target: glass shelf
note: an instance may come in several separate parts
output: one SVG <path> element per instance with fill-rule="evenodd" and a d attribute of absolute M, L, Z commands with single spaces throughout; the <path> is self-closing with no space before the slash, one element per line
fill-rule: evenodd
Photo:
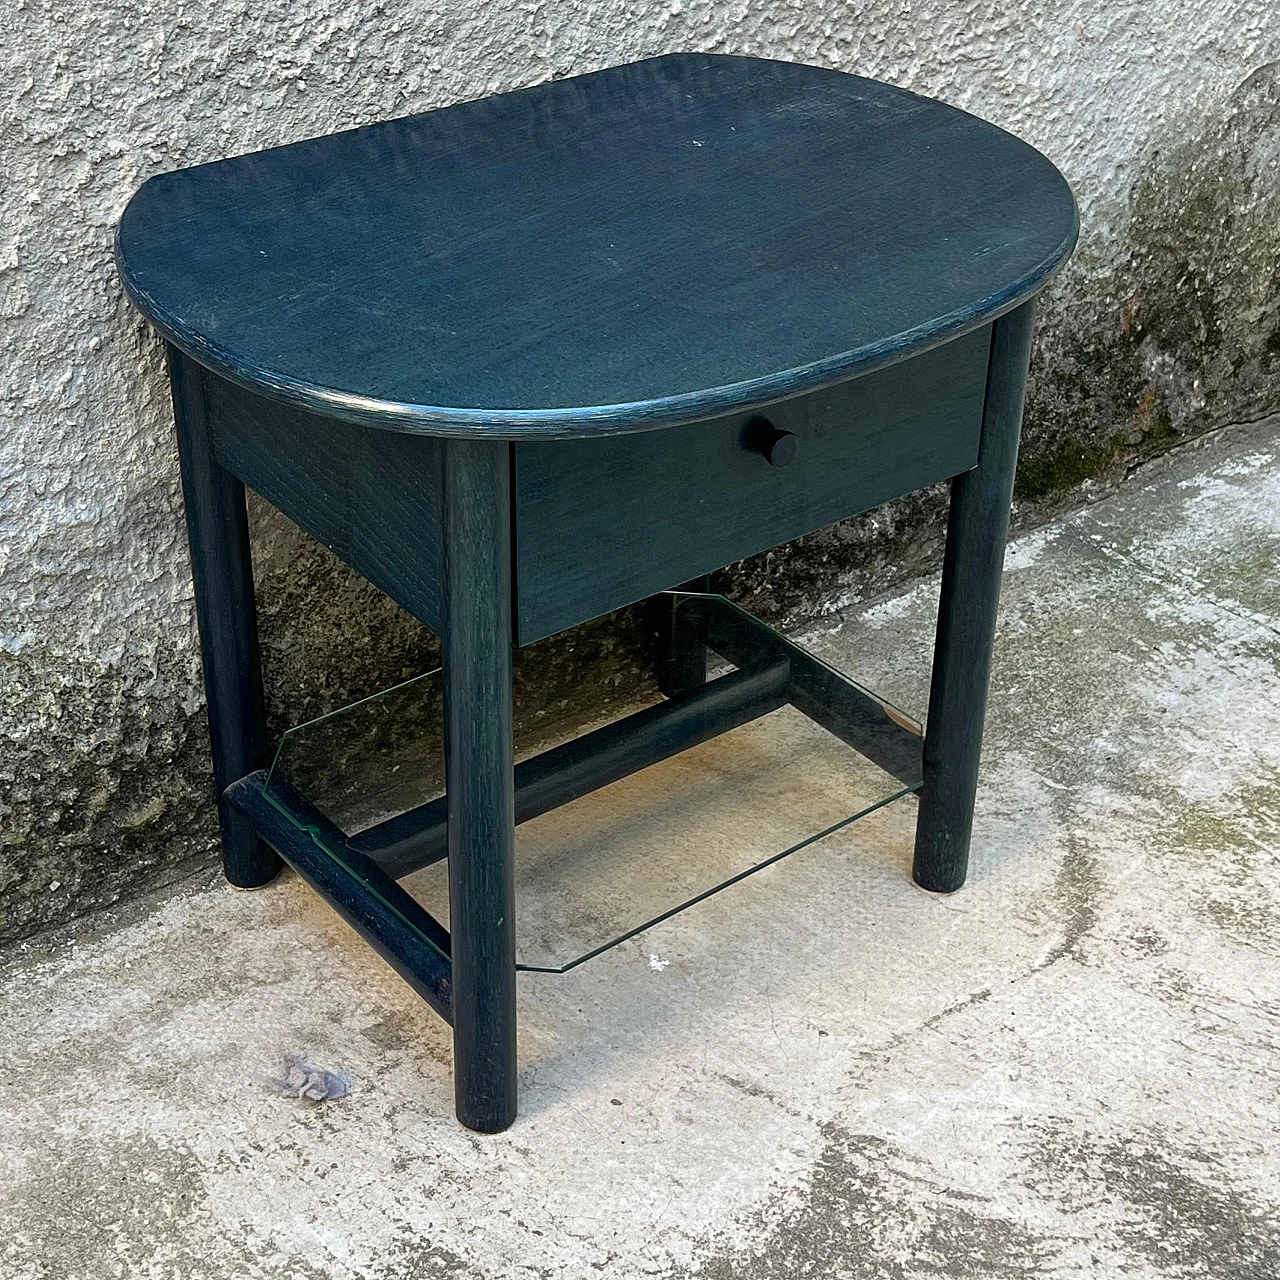
<path fill-rule="evenodd" d="M 646 929 L 658 929 L 668 917 L 803 849 L 819 854 L 825 841 L 858 819 L 919 788 L 885 772 L 789 705 L 520 825 L 516 831 L 517 956 L 520 969 L 562 973 Z M 285 732 L 278 745 L 266 787 L 284 778 L 349 837 L 443 794 L 443 673 L 437 669 Z M 436 919 L 448 926 L 447 862 L 442 860 L 406 876 L 400 883 Z M 517 761 L 555 744 L 542 741 L 517 753 Z M 346 849 L 324 850 L 346 866 Z"/>

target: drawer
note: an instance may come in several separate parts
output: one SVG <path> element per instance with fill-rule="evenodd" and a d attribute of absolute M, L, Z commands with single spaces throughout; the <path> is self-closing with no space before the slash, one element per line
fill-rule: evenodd
<path fill-rule="evenodd" d="M 667 430 L 571 441 L 514 444 L 516 624 L 519 643 L 526 644 L 971 468 L 977 460 L 990 342 L 990 326 L 853 381 L 759 409 Z M 771 427 L 794 435 L 795 458 L 786 466 L 772 466 L 762 451 Z"/>

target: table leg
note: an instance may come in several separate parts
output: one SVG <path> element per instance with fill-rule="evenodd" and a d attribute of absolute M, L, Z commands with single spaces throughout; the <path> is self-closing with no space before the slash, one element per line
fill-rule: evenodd
<path fill-rule="evenodd" d="M 914 881 L 927 890 L 950 893 L 963 885 L 966 875 L 995 629 L 1034 320 L 1034 299 L 994 322 L 978 465 L 953 480 L 938 620 L 913 870 Z"/>
<path fill-rule="evenodd" d="M 663 594 L 652 598 L 650 605 L 652 619 L 657 633 L 656 676 L 660 691 L 668 698 L 676 698 L 696 691 L 706 684 L 707 647 L 689 636 L 686 630 L 676 625 L 676 609 L 678 598 Z M 707 575 L 683 584 L 678 590 L 694 592 L 709 592 L 711 578 Z"/>
<path fill-rule="evenodd" d="M 191 359 L 166 343 L 180 461 L 225 872 L 228 881 L 239 888 L 259 888 L 278 874 L 282 861 L 257 836 L 248 819 L 224 801 L 223 792 L 230 783 L 264 766 L 267 747 L 263 693 L 244 486 L 215 460 L 210 442 L 201 368 Z"/>
<path fill-rule="evenodd" d="M 512 658 L 510 480 L 509 445 L 499 441 L 452 439 L 441 441 L 447 808 L 456 1109 L 460 1122 L 480 1132 L 497 1132 L 510 1125 L 516 1116 L 517 1094 L 514 896 L 514 793 L 511 688 Z"/>

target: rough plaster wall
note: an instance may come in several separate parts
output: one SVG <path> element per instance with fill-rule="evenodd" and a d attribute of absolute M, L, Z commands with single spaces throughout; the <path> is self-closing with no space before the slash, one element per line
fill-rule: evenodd
<path fill-rule="evenodd" d="M 1080 253 L 1046 304 L 1029 411 L 1022 494 L 1041 505 L 1187 433 L 1280 408 L 1277 300 L 1280 11 L 1275 0 L 1057 4 L 967 0 L 757 3 L 469 0 L 449 5 L 270 0 L 199 6 L 6 0 L 0 67 L 0 311 L 4 332 L 0 441 L 0 937 L 16 935 L 173 874 L 213 847 L 200 694 L 178 483 L 159 345 L 124 303 L 111 266 L 112 225 L 137 184 L 164 170 L 677 48 L 719 50 L 805 60 L 886 79 L 964 106 L 1015 131 L 1051 155 L 1076 187 L 1085 224 Z M 431 647 L 419 629 L 273 516 L 255 511 L 273 714 L 287 720 L 422 667 Z M 926 560 L 937 550 L 938 497 L 910 500 L 743 567 L 735 585 L 744 596 L 777 613 L 836 590 L 869 591 Z M 542 703 L 574 712 L 642 679 L 638 624 L 626 619 L 535 651 L 523 664 L 528 716 Z"/>

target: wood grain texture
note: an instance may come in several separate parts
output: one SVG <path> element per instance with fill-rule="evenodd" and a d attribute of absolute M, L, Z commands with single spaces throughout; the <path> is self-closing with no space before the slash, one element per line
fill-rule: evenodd
<path fill-rule="evenodd" d="M 685 423 L 807 392 L 904 357 L 989 322 L 1037 291 L 1069 255 L 1078 231 L 1074 198 L 1059 172 L 1031 146 L 959 110 L 877 82 L 819 68 L 748 58 L 682 53 L 152 178 L 136 193 L 119 226 L 116 261 L 131 298 L 171 342 L 232 381 L 335 418 L 415 432 L 509 438 L 606 434 Z"/>
<path fill-rule="evenodd" d="M 749 413 L 650 434 L 515 445 L 517 628 L 523 645 L 909 492 L 967 470 L 977 461 L 990 335 L 985 328 L 896 366 L 768 408 L 768 419 L 797 436 L 796 458 L 788 467 L 773 467 L 753 446 Z"/>
<path fill-rule="evenodd" d="M 229 882 L 241 888 L 258 888 L 270 882 L 280 870 L 280 859 L 259 839 L 251 824 L 227 803 L 222 792 L 232 782 L 265 764 L 268 747 L 252 566 L 244 487 L 238 478 L 218 463 L 213 445 L 207 391 L 212 378 L 197 364 L 169 345 L 167 352 L 184 497 L 189 550 L 208 714 L 215 791 L 217 795 L 224 870 Z"/>
<path fill-rule="evenodd" d="M 961 887 L 966 877 L 1001 584 L 1034 324 L 1035 299 L 994 324 L 978 466 L 953 480 L 924 752 L 924 779 L 918 817 L 913 870 L 916 883 L 934 892 L 951 892 Z"/>
<path fill-rule="evenodd" d="M 215 453 L 220 463 L 438 634 L 442 625 L 439 591 L 440 522 L 439 507 L 439 443 L 433 439 L 352 427 L 249 392 L 225 380 L 205 374 L 206 396 Z"/>
<path fill-rule="evenodd" d="M 510 450 L 503 441 L 454 439 L 440 444 L 443 545 L 441 575 L 444 624 L 446 796 L 453 993 L 455 1103 L 459 1121 L 478 1132 L 498 1132 L 513 1123 L 517 1104 L 513 759 Z"/>

